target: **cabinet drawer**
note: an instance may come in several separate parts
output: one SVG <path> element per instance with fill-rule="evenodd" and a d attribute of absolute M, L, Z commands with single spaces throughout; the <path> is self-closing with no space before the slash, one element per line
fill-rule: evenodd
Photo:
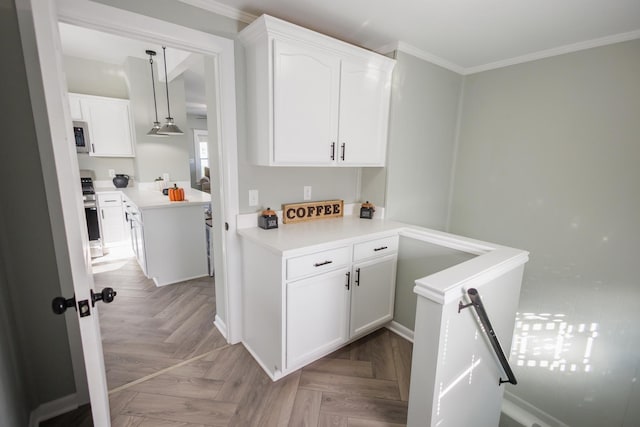
<path fill-rule="evenodd" d="M 397 251 L 398 247 L 398 235 L 382 238 L 360 243 L 354 245 L 354 262 L 372 257 L 383 256 Z"/>
<path fill-rule="evenodd" d="M 349 261 L 349 247 L 343 247 L 315 253 L 308 255 L 287 259 L 287 280 L 290 280 L 315 274 L 319 274 L 328 271 L 347 265 Z"/>
<path fill-rule="evenodd" d="M 122 204 L 122 198 L 120 193 L 117 193 L 98 193 L 97 196 L 98 201 L 98 205 L 102 207 L 111 206 L 118 206 Z"/>

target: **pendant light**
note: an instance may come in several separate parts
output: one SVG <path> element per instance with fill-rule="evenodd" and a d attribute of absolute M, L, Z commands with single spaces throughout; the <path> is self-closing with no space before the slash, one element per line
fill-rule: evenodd
<path fill-rule="evenodd" d="M 163 134 L 170 135 L 182 135 L 185 133 L 177 126 L 176 126 L 170 112 L 169 100 L 168 79 L 167 75 L 166 54 L 166 48 L 167 47 L 163 46 L 164 65 L 165 73 L 165 79 L 167 102 L 167 115 L 165 123 L 158 132 Z"/>
<path fill-rule="evenodd" d="M 153 96 L 154 101 L 155 119 L 153 123 L 153 127 L 147 133 L 148 136 L 165 137 L 169 136 L 167 134 L 163 134 L 158 132 L 162 126 L 158 120 L 157 103 L 156 99 L 155 82 L 153 67 L 153 58 L 156 54 L 156 52 L 152 50 L 146 50 L 145 53 L 149 55 L 149 59 L 151 71 L 151 76 Z"/>

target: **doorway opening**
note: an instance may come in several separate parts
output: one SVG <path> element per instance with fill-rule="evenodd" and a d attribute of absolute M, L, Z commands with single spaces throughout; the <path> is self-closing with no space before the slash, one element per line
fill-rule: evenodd
<path fill-rule="evenodd" d="M 161 116 L 170 114 L 163 106 L 164 83 L 158 70 L 149 74 L 149 50 L 159 51 L 163 46 L 64 23 L 59 23 L 65 72 L 68 92 L 85 96 L 101 97 L 105 103 L 112 99 L 129 99 L 134 157 L 113 155 L 98 156 L 91 152 L 77 152 L 79 169 L 92 174 L 98 196 L 110 194 L 109 201 L 114 203 L 107 207 L 98 206 L 104 251 L 92 259 L 93 276 L 96 289 L 111 287 L 118 293 L 115 303 L 100 307 L 100 321 L 107 382 L 110 394 L 133 387 L 145 380 L 178 367 L 213 350 L 227 345 L 226 339 L 214 325 L 216 310 L 215 282 L 212 274 L 158 288 L 143 272 L 145 257 L 137 256 L 132 249 L 133 238 L 122 199 L 110 181 L 115 173 L 127 174 L 132 191 L 148 189 L 147 184 L 161 184 L 152 177 L 167 175 L 165 185 L 175 182 L 191 186 L 191 168 L 196 164 L 198 180 L 210 175 L 204 55 L 168 48 L 169 54 L 182 60 L 170 65 L 170 92 L 171 114 L 184 131 L 184 135 L 161 138 L 146 135 L 155 107 Z M 71 107 L 72 119 L 88 119 L 90 129 L 108 126 L 99 122 L 100 116 L 73 117 L 74 111 Z M 212 211 L 210 203 L 202 212 L 202 234 L 209 234 L 205 221 Z M 200 249 L 211 254 L 211 241 L 207 238 L 208 247 Z M 154 95 L 159 99 L 158 106 L 149 102 Z M 210 187 L 201 187 L 196 189 L 210 194 Z M 182 224 L 166 224 L 167 227 L 180 227 Z M 207 273 L 214 271 L 207 265 Z M 161 191 L 160 187 L 149 191 Z"/>

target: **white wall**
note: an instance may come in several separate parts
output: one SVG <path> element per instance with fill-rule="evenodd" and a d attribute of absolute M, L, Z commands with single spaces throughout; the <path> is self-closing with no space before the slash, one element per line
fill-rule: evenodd
<path fill-rule="evenodd" d="M 148 60 L 128 57 L 124 65 L 130 96 L 130 105 L 133 112 L 136 142 L 135 149 L 135 177 L 138 182 L 150 182 L 168 172 L 171 181 L 190 181 L 189 162 L 189 145 L 187 128 L 186 101 L 183 77 L 178 77 L 169 83 L 170 110 L 175 123 L 186 134 L 163 137 L 155 137 L 147 135 L 155 119 L 155 115 L 151 85 L 151 73 Z M 153 63 L 156 68 L 154 73 L 159 122 L 164 123 L 167 113 L 166 89 L 164 83 L 160 84 L 158 80 L 157 63 Z"/>
<path fill-rule="evenodd" d="M 529 250 L 532 258 L 526 267 L 519 311 L 523 325 L 541 325 L 543 330 L 526 331 L 520 328 L 519 337 L 528 336 L 527 346 L 512 356 L 519 385 L 508 388 L 512 393 L 571 426 L 640 426 L 638 375 L 640 371 L 640 310 L 640 264 L 637 259 L 640 237 L 640 39 L 490 71 L 466 77 L 451 222 L 451 232 Z M 554 351 L 560 351 L 559 359 L 566 362 L 564 370 L 543 365 L 555 361 Z M 563 335 L 558 332 L 563 323 L 575 327 Z M 540 316 L 528 321 L 525 312 Z M 546 325 L 555 323 L 554 329 L 548 330 Z M 560 338 L 564 347 L 558 348 Z"/>

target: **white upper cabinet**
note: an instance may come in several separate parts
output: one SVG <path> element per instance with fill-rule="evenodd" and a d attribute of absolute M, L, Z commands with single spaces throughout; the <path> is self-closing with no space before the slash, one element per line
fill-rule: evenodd
<path fill-rule="evenodd" d="M 342 164 L 352 166 L 384 166 L 386 151 L 390 93 L 390 70 L 379 68 L 373 64 L 365 61 L 353 60 L 342 61 L 341 72 L 339 127 L 339 152 L 338 159 Z"/>
<path fill-rule="evenodd" d="M 69 98 L 72 119 L 86 121 L 88 125 L 90 140 L 90 150 L 89 155 L 99 157 L 134 157 L 134 131 L 132 123 L 129 100 L 70 93 Z"/>
<path fill-rule="evenodd" d="M 274 163 L 285 165 L 331 165 L 333 161 L 330 151 L 337 141 L 338 125 L 338 110 L 340 67 L 340 60 L 325 51 L 311 48 L 300 43 L 278 40 L 274 40 L 274 75 L 273 79 L 274 119 L 273 131 L 276 143 L 273 149 Z"/>
<path fill-rule="evenodd" d="M 385 166 L 391 75 L 395 61 L 380 55 L 269 16 L 263 15 L 239 34 L 246 48 L 249 152 L 249 160 L 254 164 L 272 166 Z"/>

